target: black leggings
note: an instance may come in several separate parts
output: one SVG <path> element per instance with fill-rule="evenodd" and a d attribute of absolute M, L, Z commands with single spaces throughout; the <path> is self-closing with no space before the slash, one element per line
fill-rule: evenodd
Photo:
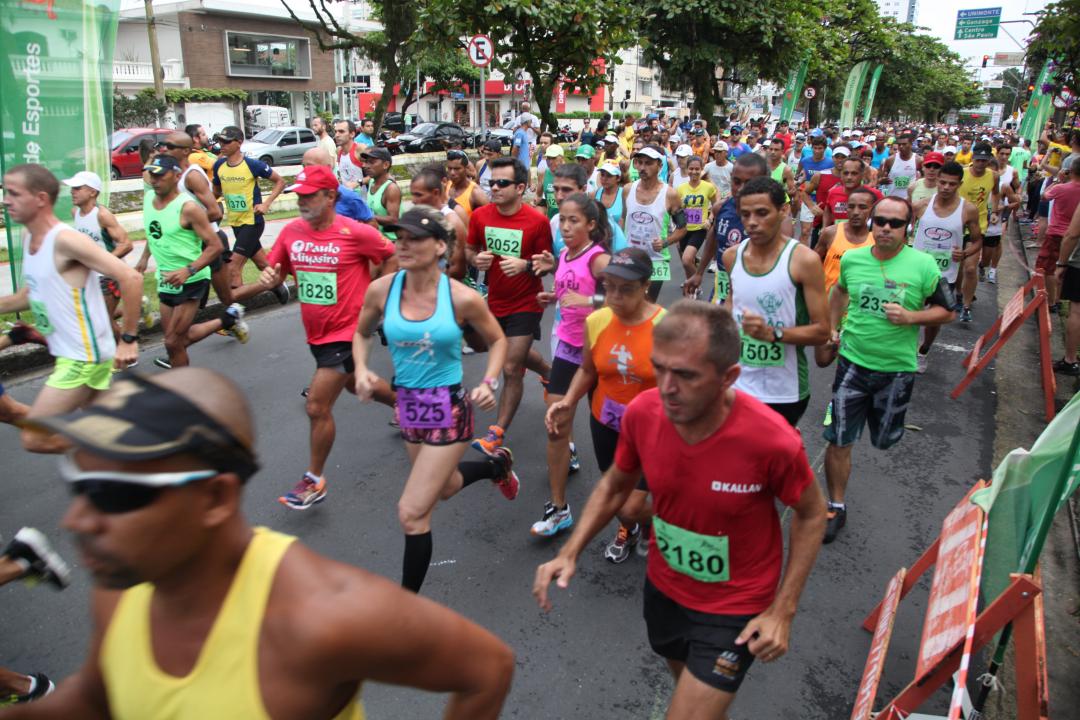
<path fill-rule="evenodd" d="M 598 467 L 602 473 L 606 472 L 613 463 L 619 436 L 618 432 L 601 423 L 590 414 L 590 430 L 596 459 Z M 643 475 L 638 483 L 636 489 L 645 491 L 649 488 Z"/>

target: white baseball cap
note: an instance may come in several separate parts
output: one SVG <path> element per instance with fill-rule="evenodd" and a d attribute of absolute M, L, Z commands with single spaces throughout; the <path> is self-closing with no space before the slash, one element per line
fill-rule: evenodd
<path fill-rule="evenodd" d="M 867 143 L 874 142 L 877 140 L 877 136 L 875 135 L 871 135 L 866 138 Z"/>
<path fill-rule="evenodd" d="M 84 186 L 89 187 L 98 192 L 102 191 L 102 180 L 97 174 L 89 171 L 80 171 L 71 178 L 63 180 L 64 184 L 70 187 L 80 187 Z"/>
<path fill-rule="evenodd" d="M 647 146 L 637 151 L 633 155 L 634 157 L 641 156 L 645 156 L 655 160 L 661 161 L 665 159 L 662 154 L 652 147 Z"/>
<path fill-rule="evenodd" d="M 945 147 L 943 151 L 942 150 L 943 154 L 950 154 L 948 153 L 956 154 L 958 149 L 954 146 L 949 146 Z"/>
<path fill-rule="evenodd" d="M 837 145 L 833 150 L 833 156 L 843 155 L 844 156 L 850 155 L 850 149 L 845 145 Z"/>
<path fill-rule="evenodd" d="M 600 172 L 609 174 L 617 177 L 621 176 L 621 169 L 619 165 L 615 163 L 608 162 L 599 167 Z"/>
<path fill-rule="evenodd" d="M 729 151 L 729 145 L 724 141 L 720 140 L 715 143 L 712 148 L 713 152 L 720 151 Z"/>
<path fill-rule="evenodd" d="M 677 147 L 675 152 L 676 157 L 688 157 L 693 154 L 693 150 L 690 146 L 686 144 L 682 144 Z"/>

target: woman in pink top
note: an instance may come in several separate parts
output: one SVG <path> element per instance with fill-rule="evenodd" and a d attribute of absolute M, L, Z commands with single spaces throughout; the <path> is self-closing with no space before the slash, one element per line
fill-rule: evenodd
<path fill-rule="evenodd" d="M 549 405 L 563 398 L 581 362 L 585 335 L 585 319 L 603 300 L 594 301 L 600 286 L 598 278 L 610 259 L 609 249 L 611 230 L 605 209 L 584 193 L 577 193 L 565 199 L 559 207 L 560 231 L 566 247 L 560 256 L 555 271 L 554 291 L 540 293 L 539 299 L 542 304 L 559 303 L 561 318 L 556 330 L 557 342 L 544 401 Z M 542 519 L 533 524 L 531 531 L 534 535 L 550 537 L 571 526 L 573 521 L 565 496 L 570 457 L 569 430 L 573 422 L 573 409 L 563 417 L 563 424 L 548 436 L 547 456 L 551 501 L 546 503 Z M 534 257 L 534 264 L 539 270 L 550 271 L 555 264 L 551 254 Z"/>

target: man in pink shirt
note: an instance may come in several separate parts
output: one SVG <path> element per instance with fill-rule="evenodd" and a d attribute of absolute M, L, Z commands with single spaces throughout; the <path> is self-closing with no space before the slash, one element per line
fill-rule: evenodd
<path fill-rule="evenodd" d="M 1080 163 L 1072 162 L 1067 181 L 1054 183 L 1043 195 L 1043 199 L 1053 201 L 1050 214 L 1046 238 L 1036 260 L 1036 268 L 1044 273 L 1047 292 L 1051 313 L 1056 313 L 1059 309 L 1058 301 L 1059 285 L 1055 275 L 1062 241 L 1075 211 L 1080 203 Z"/>

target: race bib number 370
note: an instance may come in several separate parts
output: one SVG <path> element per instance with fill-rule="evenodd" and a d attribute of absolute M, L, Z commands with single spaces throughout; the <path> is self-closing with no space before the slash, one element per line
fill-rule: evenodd
<path fill-rule="evenodd" d="M 653 525 L 657 547 L 667 563 L 673 570 L 699 581 L 708 583 L 725 582 L 730 580 L 728 542 L 728 536 L 709 536 L 690 531 L 664 521 L 658 517 L 653 517 Z"/>

